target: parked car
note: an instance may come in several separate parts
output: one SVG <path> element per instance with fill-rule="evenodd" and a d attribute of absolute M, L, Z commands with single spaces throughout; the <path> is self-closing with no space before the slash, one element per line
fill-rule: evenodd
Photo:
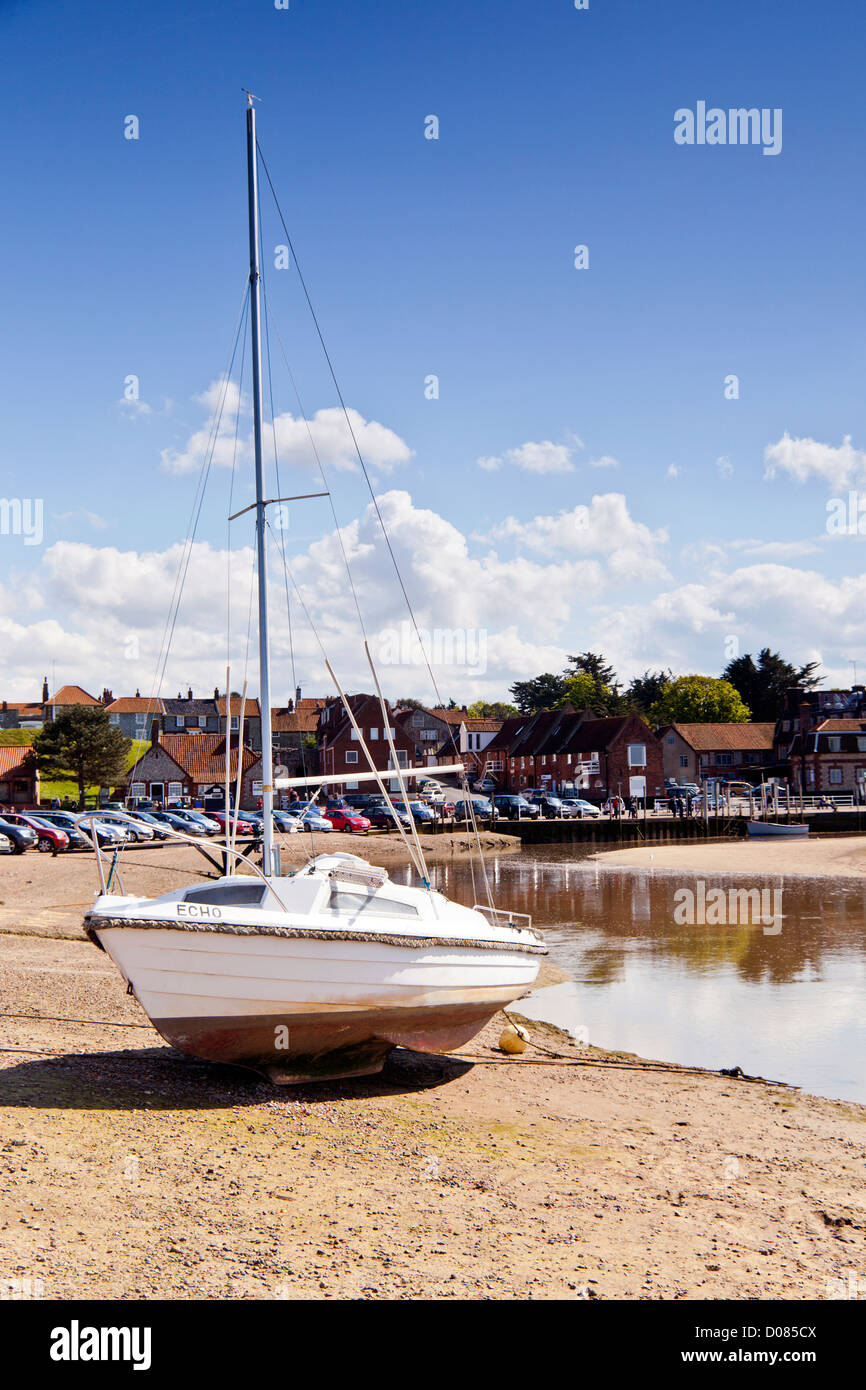
<path fill-rule="evenodd" d="M 394 829 L 397 823 L 407 828 L 411 826 L 412 822 L 410 814 L 405 810 L 397 808 L 393 809 L 385 803 L 378 805 L 369 806 L 366 811 L 366 818 L 372 828 L 379 828 L 389 830 Z"/>
<path fill-rule="evenodd" d="M 0 817 L 0 833 L 4 834 L 12 843 L 13 853 L 20 854 L 33 847 L 37 844 L 37 834 L 30 826 L 11 823 L 8 819 Z"/>
<path fill-rule="evenodd" d="M 186 821 L 202 826 L 208 835 L 215 835 L 219 833 L 221 827 L 218 821 L 196 809 L 186 808 L 168 808 L 171 814 Z"/>
<path fill-rule="evenodd" d="M 324 818 L 328 820 L 334 829 L 347 831 L 368 833 L 372 824 L 367 817 L 355 811 L 349 806 L 330 803 L 323 812 Z"/>
<path fill-rule="evenodd" d="M 69 840 L 69 848 L 73 850 L 84 849 L 89 851 L 92 847 L 90 839 L 78 825 L 74 814 L 70 812 L 47 810 L 39 809 L 39 818 L 46 823 L 52 825 L 61 830 L 66 834 Z"/>
<path fill-rule="evenodd" d="M 204 827 L 195 822 L 185 820 L 174 812 L 164 811 L 150 812 L 156 820 L 165 825 L 175 832 L 197 837 L 204 837 L 207 833 Z"/>
<path fill-rule="evenodd" d="M 169 838 L 169 829 L 148 812 L 136 810 L 130 810 L 125 813 L 132 821 L 141 823 L 153 831 L 155 840 L 164 841 Z"/>
<path fill-rule="evenodd" d="M 538 805 L 526 800 L 522 795 L 506 794 L 494 796 L 493 803 L 497 814 L 507 819 L 515 820 L 524 818 L 537 819 L 541 813 Z"/>
<path fill-rule="evenodd" d="M 261 825 L 243 813 L 239 813 L 236 828 L 237 833 L 241 835 L 253 835 L 261 832 Z M 227 817 L 225 811 L 209 811 L 209 816 L 219 824 L 221 832 L 225 832 L 227 818 L 231 827 L 235 826 L 234 813 Z"/>
<path fill-rule="evenodd" d="M 472 789 L 481 792 L 494 792 L 497 787 L 497 783 L 492 778 L 484 777 L 472 783 Z"/>
<path fill-rule="evenodd" d="M 125 812 L 120 812 L 112 810 L 100 810 L 100 818 L 103 823 L 110 826 L 116 826 L 126 831 L 135 842 L 152 842 L 155 837 L 153 828 L 142 821 L 128 816 Z"/>
<path fill-rule="evenodd" d="M 430 806 L 418 799 L 413 799 L 408 802 L 398 801 L 394 803 L 397 809 L 408 813 L 418 825 L 427 825 L 436 821 L 437 817 L 436 811 Z"/>
<path fill-rule="evenodd" d="M 494 813 L 492 802 L 487 798 L 479 796 L 474 796 L 468 799 L 461 799 L 456 802 L 454 814 L 458 820 L 470 820 L 470 807 L 474 809 L 475 818 L 487 819 L 492 817 Z"/>
<path fill-rule="evenodd" d="M 337 827 L 315 807 L 305 807 L 301 812 L 290 818 L 303 830 L 328 833 Z"/>
<path fill-rule="evenodd" d="M 10 854 L 14 852 L 12 842 L 8 836 L 4 834 L 0 834 L 0 854 Z"/>
<path fill-rule="evenodd" d="M 82 838 L 87 848 L 92 848 L 91 828 L 100 847 L 113 847 L 127 842 L 132 838 L 124 830 L 117 826 L 110 826 L 95 813 L 75 813 L 67 811 L 40 810 L 39 818 L 59 827 L 71 838 L 73 831 Z"/>
<path fill-rule="evenodd" d="M 64 829 L 52 824 L 35 813 L 6 813 L 5 818 L 10 824 L 27 827 L 35 831 L 37 835 L 37 849 L 42 852 L 56 852 L 68 850 L 70 846 L 69 836 Z"/>
<path fill-rule="evenodd" d="M 596 805 L 584 799 L 578 798 L 563 798 L 564 805 L 570 808 L 577 818 L 590 817 L 598 817 L 601 815 L 600 808 Z"/>
<path fill-rule="evenodd" d="M 375 793 L 348 793 L 342 799 L 342 803 L 365 815 L 367 806 L 380 805 L 386 804 L 384 796 L 380 791 Z"/>

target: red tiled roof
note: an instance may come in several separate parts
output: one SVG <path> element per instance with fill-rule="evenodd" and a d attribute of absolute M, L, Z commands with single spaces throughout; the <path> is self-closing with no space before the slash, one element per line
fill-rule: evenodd
<path fill-rule="evenodd" d="M 5 780 L 13 776 L 30 777 L 34 774 L 34 766 L 29 760 L 25 761 L 30 750 L 28 746 L 14 745 L 1 745 L 0 750 L 0 776 Z"/>
<path fill-rule="evenodd" d="M 316 712 L 327 704 L 328 700 L 324 697 L 304 697 L 296 705 L 296 711 L 301 713 Z"/>
<path fill-rule="evenodd" d="M 464 721 L 467 731 L 472 732 L 484 733 L 486 732 L 497 733 L 501 728 L 504 722 L 502 719 L 476 718 L 468 718 Z"/>
<path fill-rule="evenodd" d="M 260 708 L 258 699 L 247 697 L 244 706 L 244 718 L 250 718 L 260 717 Z M 239 717 L 241 708 L 241 697 L 233 695 L 230 697 L 231 705 L 231 714 Z M 226 697 L 220 697 L 216 702 L 219 714 L 224 716 L 226 712 Z"/>
<path fill-rule="evenodd" d="M 829 718 L 820 723 L 812 732 L 833 733 L 861 733 L 866 732 L 866 720 L 862 719 L 836 717 L 838 718 Z"/>
<path fill-rule="evenodd" d="M 82 705 L 99 706 L 101 702 L 77 685 L 66 685 L 56 692 L 50 703 L 56 705 L 63 706 Z"/>
<path fill-rule="evenodd" d="M 201 733 L 193 736 L 186 734 L 162 734 L 159 745 L 187 776 L 195 783 L 221 782 L 225 776 L 225 735 Z M 242 763 L 244 774 L 260 760 L 260 756 L 244 746 Z M 231 743 L 229 766 L 230 778 L 237 778 L 237 743 Z M 128 775 L 128 781 L 136 780 L 136 773 L 141 763 L 151 752 L 150 746 Z"/>
<path fill-rule="evenodd" d="M 152 700 L 141 697 L 120 697 L 106 707 L 107 713 L 133 713 L 150 711 L 156 714 L 163 712 L 163 701 L 158 698 Z"/>
<path fill-rule="evenodd" d="M 467 708 L 457 709 L 440 708 L 432 707 L 423 711 L 433 715 L 449 724 L 454 724 L 458 725 L 465 721 L 468 717 Z"/>
<path fill-rule="evenodd" d="M 318 713 L 313 710 L 304 710 L 292 712 L 285 710 L 272 710 L 272 729 L 276 732 L 298 732 L 314 734 L 317 730 L 318 724 Z"/>
<path fill-rule="evenodd" d="M 674 723 L 659 732 L 660 738 L 670 729 L 674 730 L 696 751 L 737 751 L 748 750 L 769 751 L 773 748 L 774 723 Z"/>

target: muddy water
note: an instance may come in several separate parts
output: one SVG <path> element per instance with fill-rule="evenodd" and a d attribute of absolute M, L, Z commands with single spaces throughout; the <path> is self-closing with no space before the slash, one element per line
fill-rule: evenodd
<path fill-rule="evenodd" d="M 496 905 L 529 914 L 544 931 L 554 960 L 573 977 L 575 984 L 558 987 L 545 1001 L 545 1015 L 600 1046 L 628 1050 L 644 1056 L 715 1068 L 740 1066 L 744 1071 L 794 1083 L 817 1094 L 866 1102 L 866 885 L 844 880 L 775 878 L 754 881 L 703 874 L 601 868 L 576 855 L 573 846 L 546 846 L 488 863 Z M 475 893 L 468 863 L 433 869 L 434 885 L 460 902 L 484 901 L 482 893 Z M 766 923 L 752 923 L 753 905 L 730 899 L 729 888 L 765 888 Z M 725 888 L 724 904 L 709 895 L 717 887 Z"/>

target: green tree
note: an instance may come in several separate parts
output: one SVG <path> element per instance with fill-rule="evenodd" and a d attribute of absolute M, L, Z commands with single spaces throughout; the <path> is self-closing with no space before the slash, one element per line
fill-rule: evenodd
<path fill-rule="evenodd" d="M 644 717 L 648 715 L 651 708 L 662 696 L 664 691 L 674 678 L 670 670 L 653 672 L 646 670 L 642 676 L 634 678 L 630 683 L 625 693 L 624 700 L 628 707 Z"/>
<path fill-rule="evenodd" d="M 577 673 L 585 673 L 591 676 L 600 684 L 612 689 L 618 688 L 614 668 L 607 663 L 602 655 L 591 652 L 587 652 L 577 655 L 569 655 L 567 659 L 569 669 L 565 671 L 566 678 Z"/>
<path fill-rule="evenodd" d="M 667 685 L 659 699 L 653 704 L 649 712 L 650 720 L 656 726 L 677 722 L 686 723 L 746 723 L 751 719 L 750 709 L 743 703 L 737 690 L 725 680 L 699 675 L 690 675 L 676 678 Z"/>
<path fill-rule="evenodd" d="M 566 682 L 565 678 L 551 673 L 545 673 L 528 681 L 516 682 L 509 689 L 520 714 L 531 714 L 541 710 L 553 708 L 565 694 Z"/>
<path fill-rule="evenodd" d="M 731 660 L 722 673 L 722 678 L 732 684 L 751 709 L 753 719 L 759 722 L 774 722 L 781 714 L 786 690 L 797 686 L 805 691 L 813 689 L 820 683 L 817 662 L 810 662 L 799 669 L 766 647 L 759 652 L 757 664 L 749 654 Z"/>
<path fill-rule="evenodd" d="M 407 697 L 392 702 L 392 707 L 404 709 L 421 709 L 422 705 L 421 701 L 411 697 Z"/>
<path fill-rule="evenodd" d="M 46 724 L 34 740 L 33 747 L 40 773 L 55 779 L 69 778 L 77 781 L 80 801 L 83 805 L 86 785 L 93 783 L 109 787 L 124 777 L 131 741 L 110 723 L 109 717 L 102 707 L 74 706 L 65 710 L 51 723 Z"/>
<path fill-rule="evenodd" d="M 503 719 L 518 715 L 519 711 L 516 705 L 503 702 L 495 702 L 477 701 L 468 707 L 468 714 L 470 718 Z"/>
<path fill-rule="evenodd" d="M 585 671 L 580 671 L 565 678 L 565 691 L 556 704 L 557 708 L 569 703 L 576 710 L 591 710 L 594 714 L 603 715 L 611 713 L 618 702 L 618 696 L 607 686 Z"/>

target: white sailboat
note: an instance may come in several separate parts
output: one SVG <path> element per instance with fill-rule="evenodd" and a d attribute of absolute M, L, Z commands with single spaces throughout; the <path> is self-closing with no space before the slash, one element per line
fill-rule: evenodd
<path fill-rule="evenodd" d="M 264 836 L 261 870 L 226 840 L 227 863 L 242 869 L 150 899 L 111 890 L 99 859 L 102 890 L 84 920 L 89 937 L 108 953 L 156 1028 L 171 1045 L 196 1057 L 253 1068 L 281 1084 L 378 1072 L 394 1045 L 438 1053 L 466 1043 L 497 1011 L 531 989 L 547 946 L 529 919 L 488 906 L 455 904 L 429 886 L 417 832 L 406 846 L 424 887 L 393 884 L 386 871 L 350 854 L 319 854 L 293 875 L 281 875 L 273 844 L 268 628 L 259 318 L 258 201 L 255 113 L 250 100 L 247 113 L 250 280 L 257 537 Z M 401 769 L 391 742 L 393 772 L 377 773 L 360 730 L 356 732 L 372 769 L 355 780 L 375 780 L 388 800 L 384 777 L 396 777 L 405 795 L 404 781 L 429 774 L 429 769 Z M 352 724 L 352 708 L 336 683 Z M 294 778 L 294 784 L 334 780 Z M 437 772 L 463 772 L 462 763 Z"/>

